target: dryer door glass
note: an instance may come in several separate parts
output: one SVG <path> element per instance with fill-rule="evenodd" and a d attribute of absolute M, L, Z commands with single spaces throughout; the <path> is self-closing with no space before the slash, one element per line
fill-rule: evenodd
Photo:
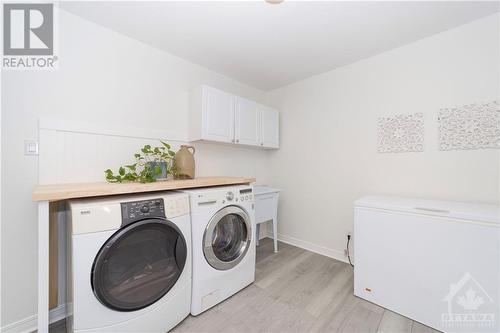
<path fill-rule="evenodd" d="M 208 224 L 204 237 L 204 252 L 207 262 L 213 267 L 219 270 L 226 270 L 236 266 L 244 257 L 250 246 L 252 232 L 250 219 L 246 212 L 240 208 L 235 206 L 228 206 L 217 212 Z"/>
<path fill-rule="evenodd" d="M 91 277 L 92 287 L 95 295 L 103 305 L 118 311 L 132 311 L 141 309 L 152 304 L 164 296 L 174 285 L 182 273 L 186 261 L 187 249 L 185 240 L 178 227 L 169 221 L 158 219 L 148 219 L 133 223 L 116 232 L 103 246 L 95 259 Z"/>

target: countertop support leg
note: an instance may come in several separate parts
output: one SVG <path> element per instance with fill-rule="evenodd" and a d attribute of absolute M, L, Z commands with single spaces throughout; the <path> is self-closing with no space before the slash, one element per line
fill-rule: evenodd
<path fill-rule="evenodd" d="M 256 224 L 256 246 L 259 246 L 260 229 L 260 224 Z"/>
<path fill-rule="evenodd" d="M 49 321 L 49 201 L 40 201 L 38 204 L 38 317 L 38 333 L 48 333 Z"/>

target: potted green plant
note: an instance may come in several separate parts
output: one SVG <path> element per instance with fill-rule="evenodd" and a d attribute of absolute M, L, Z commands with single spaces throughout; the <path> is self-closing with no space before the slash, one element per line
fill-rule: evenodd
<path fill-rule="evenodd" d="M 140 153 L 134 153 L 135 163 L 130 165 L 126 165 L 119 168 L 118 173 L 114 174 L 110 168 L 105 171 L 105 177 L 107 181 L 112 183 L 133 182 L 139 182 L 143 183 L 154 182 L 158 180 L 163 180 L 167 179 L 168 175 L 173 173 L 173 159 L 175 156 L 175 152 L 171 150 L 171 146 L 168 143 L 161 141 L 162 146 L 158 147 L 151 147 L 151 145 L 146 145 L 142 148 Z"/>

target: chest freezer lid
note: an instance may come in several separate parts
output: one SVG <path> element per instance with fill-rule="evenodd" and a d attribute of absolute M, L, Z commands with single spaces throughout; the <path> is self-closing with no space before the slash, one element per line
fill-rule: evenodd
<path fill-rule="evenodd" d="M 500 205 L 490 204 L 472 203 L 438 200 L 431 200 L 411 198 L 384 196 L 366 196 L 355 201 L 355 207 L 360 207 L 380 209 L 420 214 L 436 216 L 440 216 L 459 219 L 496 224 L 500 227 Z"/>

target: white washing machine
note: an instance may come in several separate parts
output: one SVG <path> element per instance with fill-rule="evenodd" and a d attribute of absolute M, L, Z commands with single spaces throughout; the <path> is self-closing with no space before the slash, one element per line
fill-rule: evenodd
<path fill-rule="evenodd" d="M 117 196 L 98 199 L 90 199 L 70 201 L 70 209 L 71 221 L 69 230 L 68 259 L 68 302 L 70 314 L 67 325 L 69 331 L 80 332 L 156 332 L 165 333 L 189 315 L 191 296 L 191 230 L 188 195 L 180 193 L 171 192 L 129 196 Z"/>
<path fill-rule="evenodd" d="M 253 282 L 255 278 L 255 232 L 254 195 L 252 186 L 232 186 L 230 187 L 216 187 L 183 191 L 190 195 L 193 250 L 193 272 L 191 314 L 197 315 L 217 304 L 234 294 Z"/>

